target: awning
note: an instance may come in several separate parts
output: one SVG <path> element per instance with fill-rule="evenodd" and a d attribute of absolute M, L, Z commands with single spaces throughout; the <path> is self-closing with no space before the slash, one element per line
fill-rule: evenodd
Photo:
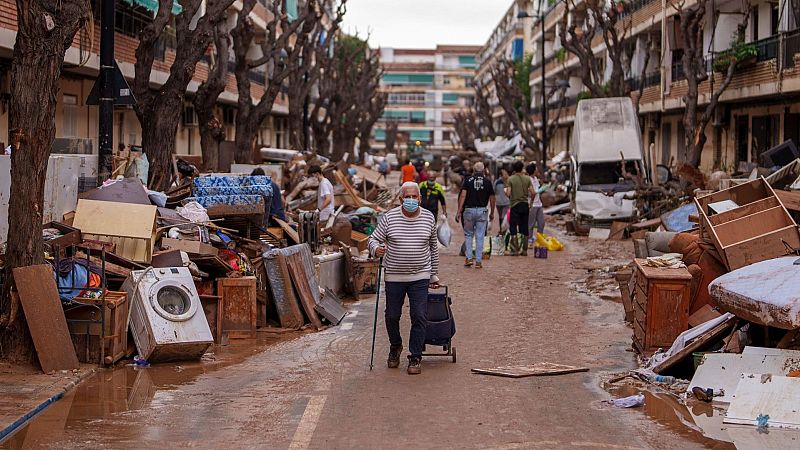
<path fill-rule="evenodd" d="M 159 0 L 122 0 L 126 3 L 132 6 L 140 6 L 154 13 L 157 13 L 159 5 Z M 182 7 L 177 0 L 173 0 L 172 13 L 174 15 L 180 14 L 182 11 Z"/>

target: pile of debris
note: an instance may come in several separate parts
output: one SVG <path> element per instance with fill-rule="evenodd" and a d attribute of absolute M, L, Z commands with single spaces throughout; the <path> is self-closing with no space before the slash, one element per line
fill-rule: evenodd
<path fill-rule="evenodd" d="M 129 155 L 117 157 L 119 176 L 72 198 L 73 210 L 65 213 L 61 220 L 43 224 L 47 265 L 14 268 L 15 290 L 31 332 L 43 371 L 77 368 L 78 361 L 108 365 L 136 355 L 136 365 L 199 358 L 214 344 L 223 345 L 232 340 L 255 339 L 259 331 L 276 332 L 305 329 L 320 330 L 339 323 L 346 314 L 342 299 L 376 290 L 378 264 L 367 255 L 367 239 L 377 223 L 378 216 L 396 200 L 396 190 L 387 187 L 382 175 L 367 168 L 327 162 L 309 154 L 292 152 L 287 160 L 256 165 L 232 164 L 230 173 L 199 174 L 189 163 L 176 164 L 175 185 L 166 192 L 151 192 L 141 181 L 148 178 L 146 160 Z M 314 177 L 303 177 L 311 163 L 322 165 L 323 173 L 334 185 L 336 212 L 324 223 L 320 223 Z"/>
<path fill-rule="evenodd" d="M 757 176 L 757 168 L 749 178 L 722 180 L 720 190 L 700 192 L 690 202 L 653 220 L 635 224 L 613 224 L 609 234 L 609 239 L 634 238 L 635 258 L 630 265 L 616 273 L 626 318 L 633 328 L 633 348 L 641 355 L 642 367 L 630 374 L 644 380 L 666 375 L 690 381 L 684 391 L 692 401 L 712 401 L 717 405 L 729 405 L 723 423 L 800 429 L 800 412 L 780 398 L 800 391 L 800 352 L 790 349 L 800 349 L 800 234 L 796 220 L 800 211 L 800 159 L 795 159 L 780 167 L 773 168 L 769 176 Z"/>

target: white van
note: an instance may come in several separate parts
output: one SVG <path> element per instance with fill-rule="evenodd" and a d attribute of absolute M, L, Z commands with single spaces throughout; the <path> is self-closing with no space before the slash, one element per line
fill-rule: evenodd
<path fill-rule="evenodd" d="M 571 197 L 572 209 L 578 222 L 601 222 L 632 218 L 637 214 L 633 200 L 625 199 L 626 194 L 631 197 L 635 190 L 635 185 L 632 181 L 622 178 L 621 159 L 625 159 L 627 172 L 646 174 L 644 163 L 642 141 L 638 119 L 630 97 L 587 99 L 578 103 L 572 138 L 571 163 Z"/>

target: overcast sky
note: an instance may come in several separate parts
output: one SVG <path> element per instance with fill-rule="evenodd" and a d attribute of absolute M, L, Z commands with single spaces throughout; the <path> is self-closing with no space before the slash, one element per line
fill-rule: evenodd
<path fill-rule="evenodd" d="M 362 37 L 370 32 L 370 43 L 372 47 L 422 48 L 434 48 L 438 44 L 483 45 L 513 0 L 348 0 L 343 29 L 351 34 L 357 30 Z"/>

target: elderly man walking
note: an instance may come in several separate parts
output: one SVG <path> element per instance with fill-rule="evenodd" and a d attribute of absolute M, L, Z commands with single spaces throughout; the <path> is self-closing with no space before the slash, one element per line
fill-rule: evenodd
<path fill-rule="evenodd" d="M 385 315 L 386 328 L 390 343 L 390 349 L 387 362 L 389 368 L 398 368 L 403 347 L 400 329 L 400 320 L 405 299 L 408 295 L 410 308 L 411 328 L 409 342 L 409 358 L 407 374 L 421 374 L 421 361 L 424 348 L 427 319 L 427 306 L 428 288 L 435 289 L 439 286 L 438 270 L 439 258 L 436 230 L 436 220 L 430 212 L 420 207 L 420 188 L 415 182 L 405 182 L 401 188 L 402 206 L 394 208 L 384 214 L 368 241 L 370 253 L 375 256 L 384 258 L 386 304 Z"/>
<path fill-rule="evenodd" d="M 485 176 L 483 163 L 477 162 L 471 175 L 467 176 L 462 185 L 459 197 L 459 206 L 455 221 L 463 220 L 463 228 L 465 236 L 465 266 L 470 267 L 474 264 L 476 268 L 482 268 L 482 260 L 484 240 L 488 224 L 493 220 L 495 207 L 495 195 L 491 181 Z M 473 260 L 473 235 L 476 241 Z"/>

